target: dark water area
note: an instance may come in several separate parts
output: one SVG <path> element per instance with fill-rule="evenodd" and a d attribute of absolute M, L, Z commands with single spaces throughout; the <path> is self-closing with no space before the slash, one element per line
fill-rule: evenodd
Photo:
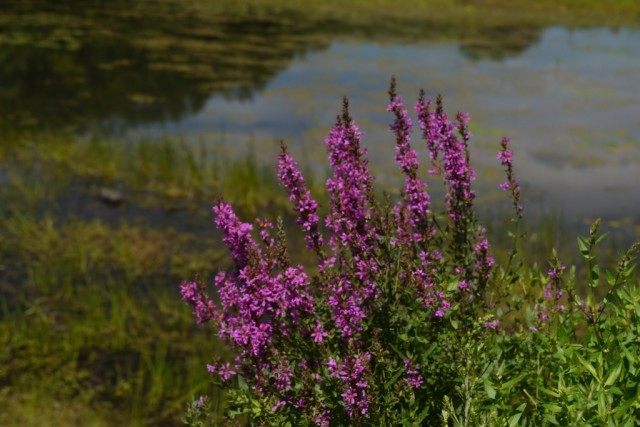
<path fill-rule="evenodd" d="M 12 131 L 39 129 L 130 138 L 175 137 L 234 153 L 257 152 L 259 159 L 271 163 L 278 141 L 283 138 L 308 167 L 324 174 L 324 138 L 338 110 L 342 94 L 350 96 L 354 116 L 363 129 L 373 168 L 383 183 L 394 183 L 400 178 L 393 163 L 393 142 L 387 127 L 391 117 L 385 110 L 387 84 L 391 74 L 398 76 L 400 92 L 411 105 L 422 86 L 431 97 L 441 92 L 449 109 L 470 112 L 474 137 L 471 148 L 478 175 L 479 202 L 486 210 L 509 205 L 496 188 L 502 177 L 495 156 L 501 135 L 513 137 L 517 171 L 524 188 L 526 205 L 533 215 L 558 214 L 575 225 L 600 216 L 634 233 L 640 217 L 640 66 L 640 28 L 584 27 L 497 24 L 473 30 L 453 24 L 424 26 L 386 22 L 375 27 L 356 22 L 336 22 L 288 12 L 258 13 L 214 9 L 208 13 L 176 3 L 116 2 L 79 8 L 72 3 L 25 2 L 5 5 L 0 20 L 0 127 Z M 416 132 L 415 143 L 426 154 Z"/>

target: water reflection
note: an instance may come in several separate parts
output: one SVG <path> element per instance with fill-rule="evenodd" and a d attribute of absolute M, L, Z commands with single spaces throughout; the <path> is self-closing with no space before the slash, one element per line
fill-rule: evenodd
<path fill-rule="evenodd" d="M 525 184 L 530 206 L 553 206 L 567 214 L 581 218 L 598 216 L 609 217 L 640 216 L 640 196 L 636 182 L 640 175 L 640 95 L 632 89 L 640 86 L 640 30 L 611 31 L 602 29 L 570 31 L 562 28 L 550 28 L 543 32 L 539 42 L 518 56 L 500 61 L 470 59 L 462 54 L 456 42 L 427 42 L 401 45 L 360 42 L 334 43 L 327 49 L 296 60 L 249 103 L 213 96 L 200 113 L 163 127 L 138 129 L 142 133 L 168 133 L 220 142 L 220 132 L 224 132 L 224 140 L 235 146 L 250 133 L 254 141 L 269 141 L 282 136 L 306 159 L 321 159 L 324 153 L 323 138 L 337 111 L 339 94 L 350 94 L 355 116 L 365 131 L 373 162 L 383 180 L 398 177 L 392 162 L 393 143 L 386 128 L 390 118 L 384 107 L 386 100 L 385 88 L 390 74 L 400 76 L 400 91 L 411 98 L 424 85 L 432 96 L 436 90 L 445 94 L 450 110 L 463 109 L 472 113 L 475 138 L 472 154 L 481 170 L 479 186 L 494 190 L 498 182 L 495 154 L 501 134 L 512 135 L 518 154 L 518 172 Z"/>
<path fill-rule="evenodd" d="M 249 17 L 211 16 L 205 20 L 169 2 L 137 2 L 84 3 L 82 10 L 72 2 L 50 3 L 21 2 L 8 5 L 0 13 L 0 112 L 7 127 L 76 127 L 87 128 L 100 125 L 119 126 L 168 120 L 176 120 L 199 111 L 212 93 L 236 99 L 245 99 L 261 88 L 278 72 L 285 68 L 293 57 L 322 46 L 314 40 L 296 37 L 295 30 L 287 27 L 286 21 L 253 19 Z"/>
<path fill-rule="evenodd" d="M 640 30 L 581 29 L 475 21 L 410 21 L 346 22 L 273 8 L 269 13 L 221 8 L 207 13 L 181 2 L 84 2 L 80 9 L 75 2 L 19 2 L 4 4 L 0 16 L 0 126 L 11 129 L 48 128 L 90 132 L 100 129 L 138 135 L 175 134 L 210 144 L 240 146 L 239 142 L 261 143 L 283 138 L 312 165 L 325 154 L 321 141 L 333 120 L 341 94 L 350 94 L 355 115 L 366 132 L 374 164 L 383 181 L 397 178 L 392 162 L 392 142 L 388 135 L 385 90 L 390 74 L 398 75 L 401 92 L 410 97 L 421 87 L 444 93 L 450 108 L 472 112 L 476 137 L 472 153 L 481 171 L 479 186 L 494 189 L 499 179 L 493 158 L 500 135 L 511 134 L 518 152 L 518 168 L 534 206 L 552 206 L 576 217 L 640 215 L 640 193 L 635 186 L 640 174 L 640 44 Z"/>
<path fill-rule="evenodd" d="M 461 54 L 469 59 L 473 59 L 477 60 L 488 59 L 499 61 L 518 56 L 528 48 L 538 43 L 542 29 L 535 27 L 517 26 L 507 26 L 504 25 L 493 28 L 488 37 L 478 38 L 461 41 L 459 47 Z"/>
<path fill-rule="evenodd" d="M 237 13 L 232 9 L 207 13 L 193 10 L 181 3 L 139 1 L 84 2 L 81 8 L 74 2 L 4 2 L 0 15 L 0 115 L 3 126 L 13 128 L 37 127 L 86 129 L 103 128 L 125 128 L 131 125 L 181 119 L 201 110 L 211 95 L 223 95 L 225 99 L 247 99 L 264 88 L 272 78 L 306 53 L 326 49 L 335 38 L 350 37 L 388 42 L 461 38 L 465 40 L 460 48 L 463 55 L 474 59 L 488 58 L 500 60 L 518 54 L 537 41 L 539 27 L 505 25 L 476 29 L 479 33 L 469 34 L 469 29 L 453 22 L 445 26 L 421 22 L 395 24 L 391 22 L 360 24 L 319 19 L 311 13 L 303 15 L 280 11 L 267 14 Z"/>

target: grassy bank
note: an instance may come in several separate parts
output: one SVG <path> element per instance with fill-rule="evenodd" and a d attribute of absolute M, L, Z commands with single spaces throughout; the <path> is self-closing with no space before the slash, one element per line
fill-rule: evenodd
<path fill-rule="evenodd" d="M 212 387 L 203 365 L 225 351 L 208 331 L 193 326 L 190 311 L 179 300 L 176 284 L 200 271 L 206 279 L 217 269 L 227 267 L 228 259 L 211 222 L 210 205 L 221 196 L 237 205 L 243 217 L 285 215 L 289 235 L 299 232 L 286 214 L 288 202 L 275 178 L 270 162 L 260 162 L 250 154 L 233 158 L 204 147 L 188 146 L 178 140 L 119 141 L 114 139 L 88 139 L 42 134 L 4 135 L 0 152 L 0 425 L 65 425 L 178 424 L 187 401 Z M 563 239 L 561 223 L 547 219 L 533 225 L 524 246 L 530 260 L 544 260 L 558 243 L 564 254 L 572 252 L 574 244 Z M 498 257 L 506 257 L 510 242 L 507 238 L 493 242 Z M 505 217 L 495 219 L 496 236 L 504 236 Z M 290 242 L 294 259 L 303 240 L 297 237 Z M 321 178 L 311 185 L 316 195 L 320 195 Z"/>
<path fill-rule="evenodd" d="M 314 49 L 323 49 L 336 39 L 366 39 L 378 42 L 454 40 L 472 57 L 498 58 L 517 54 L 533 44 L 546 25 L 632 27 L 640 25 L 640 2 L 575 0 L 411 1 L 341 1 L 251 0 L 243 2 L 224 0 L 197 2 L 120 2 L 88 4 L 81 14 L 73 2 L 16 2 L 0 11 L 0 106 L 10 106 L 0 117 L 0 425 L 179 425 L 187 401 L 206 392 L 216 409 L 225 398 L 217 393 L 203 365 L 226 351 L 207 330 L 193 326 L 191 311 L 180 301 L 176 284 L 200 271 L 207 280 L 215 270 L 226 267 L 229 261 L 211 222 L 210 207 L 221 196 L 233 204 L 243 218 L 284 216 L 289 235 L 300 237 L 287 214 L 288 203 L 271 167 L 261 156 L 273 158 L 277 151 L 263 148 L 258 155 L 233 156 L 208 146 L 193 146 L 174 139 L 128 140 L 76 136 L 112 120 L 125 126 L 180 118 L 200 109 L 213 93 L 243 99 L 260 90 L 296 57 Z M 524 250 L 527 260 L 543 262 L 555 246 L 566 260 L 574 256 L 574 240 L 565 238 L 560 220 L 544 218 L 530 226 Z M 508 256 L 510 239 L 492 240 L 498 258 Z M 489 227 L 503 237 L 506 217 L 498 216 Z M 315 196 L 323 197 L 321 176 L 310 184 Z M 291 252 L 295 260 L 301 238 L 295 238 Z"/>
<path fill-rule="evenodd" d="M 4 136 L 0 151 L 0 371 L 0 425 L 172 425 L 179 424 L 186 402 L 212 387 L 203 364 L 225 351 L 207 331 L 193 326 L 190 312 L 180 301 L 176 284 L 198 271 L 207 276 L 227 262 L 210 222 L 209 205 L 220 195 L 235 201 L 249 214 L 263 211 L 280 212 L 287 200 L 279 194 L 273 175 L 249 156 L 231 161 L 202 149 L 187 147 L 176 140 L 127 142 L 110 140 L 76 141 L 73 137 L 42 135 Z"/>

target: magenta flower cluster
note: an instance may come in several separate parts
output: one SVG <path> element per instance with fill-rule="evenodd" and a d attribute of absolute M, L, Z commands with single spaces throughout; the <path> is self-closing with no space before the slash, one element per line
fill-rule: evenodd
<path fill-rule="evenodd" d="M 319 229 L 318 203 L 313 199 L 309 190 L 306 185 L 302 174 L 299 169 L 298 165 L 292 156 L 286 152 L 286 147 L 283 142 L 282 147 L 282 153 L 278 156 L 277 163 L 277 170 L 279 179 L 286 189 L 295 211 L 297 212 L 297 222 L 304 230 L 308 248 L 319 251 L 323 242 Z"/>
<path fill-rule="evenodd" d="M 549 280 L 545 286 L 543 292 L 543 301 L 538 306 L 538 321 L 542 323 L 548 322 L 554 313 L 560 313 L 565 310 L 565 306 L 564 302 L 565 292 L 562 288 L 562 275 L 565 269 L 565 265 L 559 265 L 553 267 L 548 270 L 548 274 Z"/>
<path fill-rule="evenodd" d="M 410 139 L 412 126 L 412 122 L 404 105 L 403 99 L 395 93 L 395 82 L 393 79 L 389 93 L 391 100 L 386 109 L 394 113 L 395 119 L 390 127 L 396 139 L 396 162 L 405 176 L 402 199 L 395 208 L 396 221 L 398 222 L 398 233 L 403 242 L 419 241 L 429 237 L 428 216 L 429 216 L 430 198 L 426 190 L 426 183 L 417 176 L 419 164 L 417 152 L 411 146 Z M 410 233 L 403 233 L 404 229 Z"/>
<path fill-rule="evenodd" d="M 498 160 L 505 169 L 506 181 L 504 181 L 498 186 L 504 191 L 509 191 L 513 203 L 513 207 L 517 217 L 522 218 L 523 207 L 520 200 L 520 183 L 516 180 L 513 167 L 513 152 L 510 148 L 510 138 L 504 137 L 501 141 L 501 149 L 496 156 Z"/>
<path fill-rule="evenodd" d="M 430 111 L 431 102 L 424 99 L 422 92 L 415 109 L 417 110 L 421 129 L 433 164 L 433 171 L 437 173 L 442 172 L 448 191 L 445 199 L 448 209 L 449 216 L 459 231 L 471 220 L 474 199 L 475 195 L 471 188 L 471 184 L 475 179 L 475 172 L 469 163 L 468 144 L 471 135 L 468 128 L 469 122 L 469 115 L 465 113 L 458 113 L 456 121 L 451 121 L 444 110 L 441 97 L 437 98 L 435 111 Z M 460 137 L 455 136 L 456 129 L 460 133 Z"/>
<path fill-rule="evenodd" d="M 372 242 L 375 238 L 375 231 L 370 221 L 371 213 L 369 202 L 369 197 L 371 192 L 372 178 L 369 172 L 366 151 L 360 144 L 362 133 L 348 113 L 348 105 L 346 99 L 343 115 L 339 117 L 336 123 L 325 140 L 329 163 L 332 169 L 332 176 L 328 179 L 326 184 L 330 199 L 330 212 L 326 219 L 326 225 L 332 232 L 332 246 L 341 245 L 348 247 L 359 254 L 371 249 Z"/>
<path fill-rule="evenodd" d="M 332 173 L 325 184 L 330 198 L 329 214 L 326 219 L 326 225 L 331 233 L 329 241 L 333 254 L 322 267 L 340 266 L 347 262 L 352 266 L 353 274 L 337 272 L 329 284 L 328 303 L 332 311 L 335 324 L 344 338 L 350 338 L 361 331 L 370 301 L 380 293 L 375 278 L 380 267 L 374 252 L 379 236 L 379 231 L 372 220 L 373 214 L 370 202 L 373 177 L 369 173 L 366 151 L 360 144 L 362 133 L 349 114 L 348 103 L 345 97 L 342 115 L 338 118 L 325 141 Z M 349 252 L 348 261 L 343 255 Z"/>
<path fill-rule="evenodd" d="M 331 378 L 339 380 L 341 391 L 341 396 L 346 406 L 346 410 L 349 416 L 353 418 L 358 415 L 366 416 L 369 408 L 369 396 L 368 392 L 369 384 L 367 378 L 369 375 L 369 363 L 372 357 L 368 352 L 364 352 L 355 356 L 348 356 L 344 362 L 340 363 L 333 359 L 329 359 L 327 363 L 327 367 Z"/>
<path fill-rule="evenodd" d="M 439 97 L 434 112 L 430 111 L 431 102 L 421 94 L 415 107 L 434 173 L 442 173 L 446 186 L 446 213 L 440 219 L 433 213 L 426 183 L 419 175 L 419 154 L 411 145 L 412 120 L 392 81 L 388 109 L 394 116 L 390 129 L 395 138 L 395 160 L 405 179 L 400 200 L 389 206 L 376 200 L 361 132 L 351 116 L 346 98 L 341 112 L 325 140 L 331 174 L 327 180 L 328 206 L 322 222 L 318 202 L 312 197 L 299 166 L 283 145 L 277 160 L 278 178 L 285 188 L 311 254 L 317 255 L 317 266 L 311 270 L 290 262 L 282 232 L 274 233 L 271 223 L 263 219 L 253 224 L 242 222 L 228 203 L 220 200 L 213 208 L 214 220 L 235 265 L 231 271 L 217 273 L 212 280 L 218 302 L 207 295 L 206 286 L 198 281 L 181 283 L 182 298 L 190 305 L 198 323 L 212 322 L 221 340 L 237 355 L 233 363 L 220 361 L 208 365 L 208 370 L 222 385 L 244 384 L 245 403 L 252 399 L 270 415 L 288 417 L 301 424 L 327 425 L 357 423 L 382 410 L 378 390 L 388 381 L 376 376 L 386 368 L 405 372 L 404 379 L 393 386 L 417 396 L 424 390 L 426 366 L 423 361 L 409 356 L 421 353 L 400 333 L 410 320 L 435 335 L 451 313 L 472 313 L 458 307 L 473 300 L 470 290 L 479 291 L 489 279 L 494 262 L 484 230 L 476 224 L 472 211 L 474 195 L 471 187 L 475 174 L 469 162 L 468 144 L 471 137 L 468 114 L 459 113 L 455 121 L 449 120 Z M 483 324 L 485 328 L 497 329 L 497 321 Z M 502 153 L 503 165 L 510 157 L 506 148 Z M 397 317 L 396 312 L 415 313 L 415 320 L 409 315 Z"/>
<path fill-rule="evenodd" d="M 183 300 L 189 304 L 192 308 L 195 319 L 198 324 L 202 324 L 216 317 L 217 309 L 215 304 L 206 294 L 202 286 L 196 282 L 184 281 L 180 286 L 181 295 Z"/>
<path fill-rule="evenodd" d="M 406 379 L 407 383 L 411 388 L 415 389 L 419 389 L 423 384 L 424 380 L 420 372 L 420 365 L 415 363 L 410 359 L 406 358 L 403 363 L 406 370 Z"/>

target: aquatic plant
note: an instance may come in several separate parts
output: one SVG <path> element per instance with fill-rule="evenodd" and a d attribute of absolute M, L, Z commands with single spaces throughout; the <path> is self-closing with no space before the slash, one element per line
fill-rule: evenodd
<path fill-rule="evenodd" d="M 212 282 L 219 304 L 199 279 L 181 283 L 182 298 L 190 305 L 198 323 L 210 323 L 236 356 L 230 360 L 214 360 L 207 367 L 217 385 L 228 391 L 227 421 L 242 415 L 259 425 L 480 425 L 613 423 L 631 425 L 640 421 L 640 376 L 639 357 L 640 291 L 630 282 L 637 245 L 624 255 L 616 269 L 607 273 L 607 296 L 598 300 L 594 291 L 584 300 L 573 269 L 568 272 L 555 256 L 546 274 L 510 262 L 518 255 L 516 244 L 508 266 L 496 266 L 486 234 L 475 215 L 473 183 L 475 176 L 468 151 L 471 140 L 468 114 L 458 113 L 453 120 L 446 113 L 440 95 L 434 104 L 421 92 L 415 108 L 429 157 L 431 174 L 441 176 L 446 189 L 444 213 L 435 213 L 419 170 L 419 157 L 411 142 L 412 122 L 392 79 L 387 109 L 395 116 L 389 128 L 395 139 L 396 162 L 405 179 L 399 200 L 377 199 L 360 130 L 352 117 L 347 99 L 325 141 L 331 173 L 326 182 L 329 210 L 323 221 L 298 165 L 283 144 L 277 159 L 277 175 L 288 194 L 309 250 L 315 254 L 318 263 L 311 269 L 291 262 L 281 221 L 276 227 L 264 219 L 252 224 L 240 220 L 229 203 L 220 199 L 213 208 L 214 221 L 235 262 L 233 270 L 216 274 Z M 508 179 L 500 186 L 511 194 L 516 221 L 521 218 L 520 188 L 514 173 L 513 152 L 504 138 L 498 156 Z M 587 283 L 592 290 L 602 282 L 593 248 L 602 240 L 596 224 L 579 244 L 588 266 Z M 195 426 L 207 419 L 202 399 L 191 404 L 187 420 Z"/>

